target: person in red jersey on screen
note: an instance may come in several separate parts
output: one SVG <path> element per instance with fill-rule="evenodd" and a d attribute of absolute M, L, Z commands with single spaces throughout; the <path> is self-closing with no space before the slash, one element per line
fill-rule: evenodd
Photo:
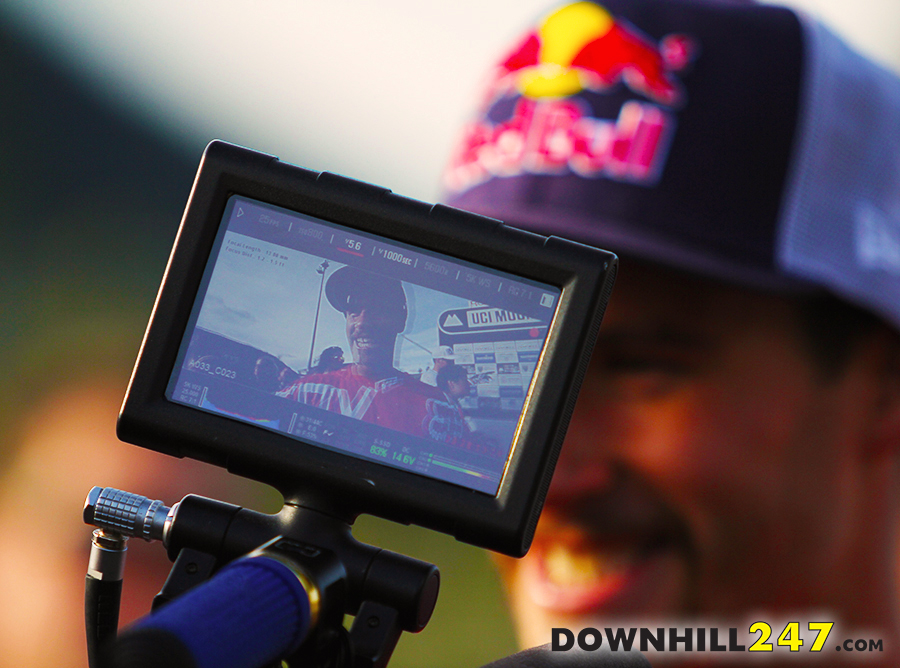
<path fill-rule="evenodd" d="M 549 644 L 553 628 L 692 628 L 693 647 L 649 651 L 652 663 L 760 661 L 749 648 L 758 637 L 772 648 L 765 656 L 775 663 L 826 665 L 861 656 L 858 640 L 865 639 L 867 665 L 897 665 L 898 651 L 896 524 L 900 486 L 900 79 L 852 51 L 820 23 L 786 8 L 742 2 L 691 0 L 613 0 L 566 4 L 551 11 L 501 60 L 475 118 L 466 127 L 445 174 L 446 202 L 544 234 L 555 234 L 612 250 L 621 256 L 620 271 L 531 550 L 523 560 L 500 560 L 522 645 Z M 724 647 L 729 628 L 738 628 L 746 649 L 713 653 L 708 631 L 717 626 Z M 814 651 L 817 623 L 834 622 L 823 648 Z M 772 635 L 750 630 L 760 620 Z"/>
<path fill-rule="evenodd" d="M 343 266 L 329 277 L 324 290 L 330 304 L 345 316 L 347 341 L 353 361 L 328 372 L 315 372 L 299 378 L 277 394 L 303 403 L 408 434 L 452 444 L 463 444 L 470 431 L 457 408 L 452 406 L 443 392 L 394 367 L 394 351 L 397 336 L 405 330 L 407 316 L 407 300 L 401 281 Z"/>

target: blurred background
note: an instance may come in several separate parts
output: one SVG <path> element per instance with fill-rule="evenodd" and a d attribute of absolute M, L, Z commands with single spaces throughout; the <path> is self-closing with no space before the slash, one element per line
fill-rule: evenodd
<path fill-rule="evenodd" d="M 409 197 L 434 201 L 443 164 L 480 90 L 481 77 L 517 36 L 553 4 L 540 0 L 456 0 L 452 3 L 348 0 L 220 0 L 216 2 L 89 0 L 1 0 L 0 5 L 0 535 L 0 666 L 85 666 L 81 599 L 91 531 L 81 523 L 81 503 L 92 485 L 115 486 L 173 503 L 191 491 L 271 512 L 280 506 L 277 495 L 201 464 L 174 460 L 115 441 L 115 417 L 200 155 L 208 140 L 219 138 L 270 153 L 310 169 L 331 171 L 384 186 Z M 363 540 L 437 563 L 444 581 L 435 617 L 424 633 L 402 639 L 392 666 L 477 666 L 515 651 L 515 644 L 498 583 L 485 553 L 423 530 L 362 519 L 355 533 Z M 807 0 L 791 3 L 816 14 L 866 54 L 900 71 L 900 3 L 895 0 Z M 161 547 L 130 542 L 123 621 L 146 612 L 169 567 Z"/>

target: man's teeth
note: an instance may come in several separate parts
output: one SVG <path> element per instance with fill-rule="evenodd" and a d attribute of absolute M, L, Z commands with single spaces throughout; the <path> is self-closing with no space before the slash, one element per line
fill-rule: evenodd
<path fill-rule="evenodd" d="M 549 582 L 560 587 L 577 587 L 590 585 L 622 572 L 636 560 L 632 550 L 588 551 L 575 551 L 558 544 L 550 547 L 544 557 L 544 569 Z"/>

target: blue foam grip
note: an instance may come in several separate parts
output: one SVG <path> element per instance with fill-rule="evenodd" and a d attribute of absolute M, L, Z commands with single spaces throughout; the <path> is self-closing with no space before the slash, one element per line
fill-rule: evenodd
<path fill-rule="evenodd" d="M 285 565 L 271 558 L 260 556 L 240 560 L 228 565 L 213 577 L 137 623 L 133 628 L 134 632 L 158 630 L 167 632 L 177 637 L 189 651 L 197 668 L 255 668 L 290 654 L 300 645 L 310 625 L 310 608 L 309 597 L 295 574 Z"/>

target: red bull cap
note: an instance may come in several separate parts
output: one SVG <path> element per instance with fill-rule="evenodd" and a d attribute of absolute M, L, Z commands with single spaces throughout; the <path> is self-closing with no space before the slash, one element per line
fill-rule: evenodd
<path fill-rule="evenodd" d="M 856 53 L 820 23 L 785 7 L 707 0 L 608 0 L 563 4 L 539 19 L 498 62 L 475 117 L 466 127 L 445 173 L 446 202 L 542 233 L 559 235 L 633 256 L 753 287 L 797 291 L 826 290 L 884 317 L 900 329 L 900 78 Z"/>

